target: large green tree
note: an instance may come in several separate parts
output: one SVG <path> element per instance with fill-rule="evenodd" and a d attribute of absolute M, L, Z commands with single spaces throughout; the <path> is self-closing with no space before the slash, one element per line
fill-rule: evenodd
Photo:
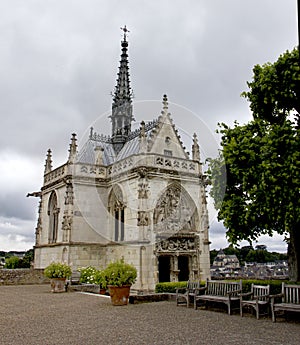
<path fill-rule="evenodd" d="M 240 125 L 236 122 L 232 128 L 223 123 L 219 124 L 221 136 L 221 149 L 219 157 L 210 160 L 208 174 L 212 184 L 211 193 L 218 211 L 218 220 L 223 221 L 227 230 L 227 237 L 231 243 L 236 243 L 241 240 L 247 240 L 251 242 L 263 234 L 271 235 L 275 232 L 286 236 L 288 244 L 289 268 L 290 280 L 300 281 L 300 180 L 299 176 L 300 160 L 299 120 L 300 100 L 300 82 L 299 53 L 298 49 L 282 54 L 275 63 L 255 66 L 253 80 L 248 83 L 250 91 L 242 93 L 250 102 L 250 107 L 253 113 L 253 120 L 246 124 Z"/>

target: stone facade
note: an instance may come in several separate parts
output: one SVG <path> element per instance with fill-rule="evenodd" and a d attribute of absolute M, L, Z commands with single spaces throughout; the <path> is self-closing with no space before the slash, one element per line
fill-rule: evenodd
<path fill-rule="evenodd" d="M 44 182 L 41 191 L 33 194 L 40 197 L 38 224 L 36 229 L 35 268 L 43 268 L 53 261 L 64 261 L 70 264 L 75 271 L 79 267 L 91 265 L 104 268 L 111 261 L 122 257 L 138 269 L 138 278 L 133 287 L 140 291 L 153 291 L 158 281 L 172 281 L 208 278 L 210 270 L 209 249 L 208 218 L 205 187 L 206 183 L 201 166 L 199 148 L 196 135 L 194 135 L 191 160 L 183 145 L 168 110 L 167 96 L 163 97 L 163 108 L 160 117 L 148 123 L 142 122 L 139 130 L 131 131 L 131 124 L 133 120 L 128 68 L 126 31 L 124 31 L 121 59 L 112 108 L 112 136 L 98 135 L 92 127 L 87 141 L 78 151 L 75 133 L 71 139 L 68 162 L 53 170 L 51 152 L 47 153 L 44 175 Z"/>

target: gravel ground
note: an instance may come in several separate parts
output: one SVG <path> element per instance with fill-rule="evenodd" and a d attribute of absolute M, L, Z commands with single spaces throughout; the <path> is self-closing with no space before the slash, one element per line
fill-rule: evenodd
<path fill-rule="evenodd" d="M 76 344 L 136 344 L 140 345 L 145 344 L 187 344 L 218 345 L 229 344 L 300 345 L 300 322 L 296 320 L 288 321 L 280 317 L 276 323 L 272 323 L 270 318 L 257 320 L 252 314 L 242 318 L 236 314 L 229 316 L 227 312 L 188 308 L 181 306 L 176 307 L 176 302 L 161 302 L 134 304 L 118 307 L 112 306 L 108 297 L 74 292 L 55 294 L 51 293 L 49 285 L 0 286 L 0 344 L 27 345 Z"/>

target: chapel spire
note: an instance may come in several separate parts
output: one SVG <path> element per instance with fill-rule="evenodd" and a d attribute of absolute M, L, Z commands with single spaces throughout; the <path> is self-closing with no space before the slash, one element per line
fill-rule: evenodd
<path fill-rule="evenodd" d="M 115 151 L 118 153 L 126 142 L 127 138 L 131 131 L 131 123 L 134 119 L 132 113 L 132 93 L 130 85 L 128 59 L 127 47 L 128 49 L 127 33 L 130 31 L 125 27 L 120 29 L 124 32 L 123 40 L 121 43 L 122 50 L 120 63 L 116 86 L 113 94 L 112 113 L 111 117 L 112 125 L 112 140 Z"/>

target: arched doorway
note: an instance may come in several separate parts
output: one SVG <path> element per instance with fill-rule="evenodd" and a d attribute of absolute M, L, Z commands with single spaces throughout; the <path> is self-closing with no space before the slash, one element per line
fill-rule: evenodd
<path fill-rule="evenodd" d="M 159 282 L 170 282 L 170 272 L 171 264 L 170 260 L 171 258 L 170 256 L 162 255 L 164 256 L 159 256 L 158 261 L 159 280 Z"/>
<path fill-rule="evenodd" d="M 181 255 L 181 256 L 178 257 L 178 271 L 179 269 L 178 277 L 178 281 L 185 281 L 189 280 L 190 273 L 189 270 L 189 258 L 190 257 Z"/>

